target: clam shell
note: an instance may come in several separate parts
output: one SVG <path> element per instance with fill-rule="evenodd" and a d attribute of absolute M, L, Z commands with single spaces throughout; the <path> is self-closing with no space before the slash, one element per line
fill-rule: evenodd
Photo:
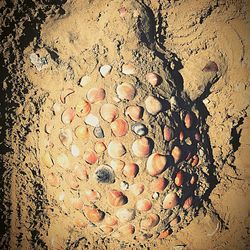
<path fill-rule="evenodd" d="M 138 157 L 145 157 L 149 155 L 151 151 L 152 150 L 151 145 L 149 138 L 145 137 L 141 137 L 143 138 L 140 138 L 134 141 L 132 145 L 132 150 L 134 154 Z"/>
<path fill-rule="evenodd" d="M 72 144 L 71 147 L 71 152 L 72 156 L 77 157 L 80 155 L 80 151 L 79 147 L 75 144 Z"/>
<path fill-rule="evenodd" d="M 62 114 L 61 119 L 64 124 L 70 124 L 73 120 L 75 116 L 75 110 L 72 108 L 67 108 Z"/>
<path fill-rule="evenodd" d="M 60 183 L 60 177 L 55 173 L 50 173 L 47 178 L 47 180 L 48 184 L 54 187 L 59 187 Z"/>
<path fill-rule="evenodd" d="M 74 168 L 73 173 L 78 179 L 82 180 L 86 180 L 88 179 L 88 175 L 87 168 L 83 166 L 79 165 L 76 165 Z"/>
<path fill-rule="evenodd" d="M 74 214 L 74 223 L 77 227 L 82 228 L 86 227 L 88 225 L 88 221 L 87 220 L 83 214 L 79 212 L 80 213 Z"/>
<path fill-rule="evenodd" d="M 93 127 L 99 127 L 100 125 L 98 117 L 90 113 L 85 117 L 84 122 L 88 125 L 89 125 Z"/>
<path fill-rule="evenodd" d="M 152 208 L 152 204 L 150 200 L 146 199 L 141 199 L 137 201 L 136 204 L 136 209 L 142 212 L 144 212 L 148 211 Z"/>
<path fill-rule="evenodd" d="M 180 186 L 179 187 L 183 184 L 184 176 L 183 171 L 178 171 L 175 178 L 175 182 L 176 186 Z"/>
<path fill-rule="evenodd" d="M 131 75 L 136 74 L 136 70 L 133 64 L 129 63 L 128 64 L 124 64 L 122 67 L 122 73 L 126 75 Z"/>
<path fill-rule="evenodd" d="M 86 75 L 82 77 L 79 84 L 82 88 L 83 87 L 90 83 L 91 81 L 91 77 L 87 75 Z"/>
<path fill-rule="evenodd" d="M 115 160 L 111 160 L 110 165 L 114 171 L 118 173 L 122 171 L 125 165 L 126 164 L 122 161 L 117 159 Z"/>
<path fill-rule="evenodd" d="M 110 124 L 111 129 L 114 135 L 118 137 L 125 136 L 127 134 L 128 130 L 128 124 L 126 120 L 121 118 L 119 118 L 117 119 Z"/>
<path fill-rule="evenodd" d="M 78 139 L 84 140 L 88 140 L 89 136 L 89 131 L 88 127 L 87 127 L 83 125 L 79 125 L 75 130 L 75 134 Z"/>
<path fill-rule="evenodd" d="M 87 99 L 91 104 L 96 103 L 103 101 L 106 95 L 105 90 L 102 88 L 91 88 L 87 93 L 86 98 L 87 96 Z"/>
<path fill-rule="evenodd" d="M 181 149 L 177 146 L 173 146 L 175 147 L 173 148 L 171 153 L 175 163 L 179 162 L 180 158 L 181 160 L 182 153 Z"/>
<path fill-rule="evenodd" d="M 95 127 L 93 131 L 94 136 L 99 139 L 102 138 L 104 138 L 104 132 L 102 128 L 103 127 Z"/>
<path fill-rule="evenodd" d="M 133 178 L 137 176 L 135 175 L 137 175 L 139 171 L 139 167 L 138 165 L 134 163 L 132 163 L 125 165 L 125 167 L 123 168 L 123 172 L 124 176 L 128 177 L 129 178 Z"/>
<path fill-rule="evenodd" d="M 56 160 L 57 164 L 64 169 L 69 169 L 70 165 L 70 162 L 66 154 L 62 153 L 61 153 L 57 156 Z"/>
<path fill-rule="evenodd" d="M 98 158 L 95 152 L 93 151 L 86 151 L 83 156 L 84 161 L 89 164 L 92 165 L 96 163 L 98 159 Z"/>
<path fill-rule="evenodd" d="M 160 219 L 160 217 L 156 214 L 152 213 L 147 215 L 146 216 L 141 222 L 140 225 L 142 230 L 148 230 L 154 227 L 159 223 Z"/>
<path fill-rule="evenodd" d="M 49 167 L 49 168 L 53 166 L 54 164 L 53 160 L 49 152 L 47 151 L 46 151 L 43 156 L 42 158 L 42 162 L 46 165 L 45 166 Z"/>
<path fill-rule="evenodd" d="M 109 65 L 104 65 L 100 67 L 100 74 L 104 77 L 105 77 L 109 74 L 110 74 L 112 67 Z"/>
<path fill-rule="evenodd" d="M 116 91 L 118 98 L 122 100 L 127 100 L 129 101 L 134 99 L 136 92 L 136 91 L 133 85 L 132 85 L 128 83 L 123 83 L 119 85 L 118 84 Z"/>
<path fill-rule="evenodd" d="M 143 136 L 147 134 L 148 133 L 148 129 L 147 128 L 144 124 L 140 123 L 135 123 L 137 124 L 133 124 L 131 128 L 132 131 L 136 134 L 140 136 Z"/>
<path fill-rule="evenodd" d="M 61 142 L 64 146 L 68 148 L 72 143 L 73 141 L 73 137 L 72 130 L 68 128 L 64 129 L 61 129 L 60 131 L 59 138 Z"/>
<path fill-rule="evenodd" d="M 147 172 L 152 176 L 155 176 L 160 174 L 165 170 L 167 163 L 167 157 L 158 153 L 154 153 L 150 155 L 147 160 L 146 167 Z"/>
<path fill-rule="evenodd" d="M 70 88 L 62 90 L 60 97 L 61 102 L 64 104 L 66 103 L 66 99 L 67 97 L 75 92 L 73 89 Z"/>
<path fill-rule="evenodd" d="M 153 115 L 157 115 L 162 109 L 163 108 L 161 103 L 157 98 L 152 96 L 148 96 L 145 101 L 145 107 L 148 113 Z"/>
<path fill-rule="evenodd" d="M 102 165 L 98 167 L 95 172 L 95 177 L 97 181 L 97 182 L 104 183 L 114 183 L 115 181 L 115 175 L 113 170 L 110 166 L 106 165 Z"/>
<path fill-rule="evenodd" d="M 118 231 L 122 233 L 122 234 L 128 236 L 126 235 L 131 235 L 134 234 L 135 230 L 135 229 L 134 225 L 130 224 L 126 224 L 128 225 L 125 225 L 119 228 Z"/>
<path fill-rule="evenodd" d="M 108 103 L 102 105 L 100 110 L 100 114 L 102 118 L 102 119 L 108 122 L 113 122 L 118 116 L 118 109 L 116 105 Z"/>
<path fill-rule="evenodd" d="M 98 141 L 100 142 L 96 142 L 95 145 L 94 149 L 96 153 L 101 153 L 105 151 L 106 150 L 106 146 L 104 142 Z"/>
<path fill-rule="evenodd" d="M 132 106 L 128 106 L 125 112 L 125 115 L 129 117 L 131 120 L 136 121 L 140 121 L 142 119 L 144 110 L 141 106 L 137 106 L 133 105 Z"/>
<path fill-rule="evenodd" d="M 105 215 L 106 214 L 102 211 L 96 208 L 86 207 L 86 205 L 83 209 L 84 213 L 88 220 L 92 222 L 92 223 L 96 223 L 100 222 L 104 219 Z"/>
<path fill-rule="evenodd" d="M 185 201 L 183 205 L 183 208 L 186 210 L 190 208 L 192 206 L 193 202 L 193 197 L 191 196 L 189 197 L 185 200 Z"/>
<path fill-rule="evenodd" d="M 76 106 L 76 115 L 79 117 L 83 117 L 89 114 L 91 110 L 91 106 L 90 103 L 85 100 L 82 100 L 80 104 L 79 102 Z"/>
<path fill-rule="evenodd" d="M 154 87 L 158 86 L 162 81 L 162 79 L 157 73 L 151 72 L 152 73 L 147 73 L 146 76 L 146 80 Z"/>
<path fill-rule="evenodd" d="M 168 142 L 172 140 L 174 136 L 174 132 L 173 129 L 167 126 L 164 126 L 163 133 L 164 139 Z"/>
<path fill-rule="evenodd" d="M 143 193 L 144 189 L 144 185 L 141 183 L 134 183 L 136 184 L 131 185 L 129 189 L 135 196 L 141 195 L 139 194 Z"/>
<path fill-rule="evenodd" d="M 163 208 L 166 209 L 170 209 L 176 206 L 178 202 L 178 197 L 176 193 L 175 192 L 172 192 L 168 193 L 165 197 L 163 201 Z"/>
<path fill-rule="evenodd" d="M 151 185 L 151 190 L 155 192 L 160 192 L 164 191 L 164 190 L 166 187 L 168 183 L 167 179 L 166 179 L 163 177 L 159 177 L 153 181 Z"/>
<path fill-rule="evenodd" d="M 116 216 L 120 221 L 122 223 L 128 222 L 133 220 L 134 218 L 135 220 L 135 213 L 134 209 L 122 208 L 121 208 L 117 210 L 116 215 Z"/>
<path fill-rule="evenodd" d="M 180 131 L 179 136 L 179 140 L 182 141 L 184 140 L 184 132 L 182 131 Z"/>
<path fill-rule="evenodd" d="M 84 191 L 84 198 L 89 201 L 92 202 L 94 202 L 100 199 L 101 197 L 101 195 L 96 191 L 92 189 L 87 189 L 85 190 Z"/>
<path fill-rule="evenodd" d="M 112 190 L 108 193 L 108 202 L 113 206 L 120 206 L 124 205 L 128 202 L 128 198 L 121 192 L 117 190 L 114 189 Z"/>
<path fill-rule="evenodd" d="M 111 141 L 108 146 L 108 154 L 113 158 L 118 158 L 122 156 L 126 153 L 126 150 L 124 146 L 121 142 L 115 141 Z"/>

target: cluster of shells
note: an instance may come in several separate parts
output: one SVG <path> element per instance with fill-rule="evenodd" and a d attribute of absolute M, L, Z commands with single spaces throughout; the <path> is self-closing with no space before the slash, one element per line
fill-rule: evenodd
<path fill-rule="evenodd" d="M 45 125 L 45 131 L 49 142 L 42 154 L 42 165 L 48 167 L 47 186 L 51 189 L 60 190 L 54 198 L 59 204 L 66 203 L 71 212 L 67 215 L 72 217 L 72 222 L 76 228 L 90 228 L 99 235 L 121 239 L 126 238 L 139 240 L 152 239 L 163 239 L 183 225 L 187 214 L 195 208 L 204 192 L 199 191 L 204 184 L 204 174 L 200 177 L 202 172 L 201 167 L 203 160 L 199 153 L 202 149 L 202 136 L 199 129 L 199 120 L 191 110 L 172 111 L 162 103 L 162 99 L 150 93 L 143 99 L 137 99 L 139 91 L 134 84 L 123 82 L 115 86 L 112 92 L 99 85 L 94 86 L 90 84 L 90 76 L 84 76 L 80 82 L 83 92 L 76 91 L 72 88 L 64 88 L 51 108 L 53 114 Z M 149 84 L 152 89 L 156 89 L 165 82 L 157 72 L 150 72 L 145 74 L 145 84 Z M 166 118 L 161 125 L 160 136 L 149 122 L 151 118 L 157 120 L 157 116 Z M 124 64 L 121 70 L 124 75 L 133 75 L 137 71 L 132 64 Z M 103 65 L 99 69 L 102 79 L 113 73 L 111 65 Z M 159 150 L 158 144 L 165 145 L 165 151 Z"/>

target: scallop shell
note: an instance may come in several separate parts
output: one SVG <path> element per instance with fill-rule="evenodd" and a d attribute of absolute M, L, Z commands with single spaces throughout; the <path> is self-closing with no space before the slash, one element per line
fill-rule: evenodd
<path fill-rule="evenodd" d="M 71 147 L 71 152 L 72 156 L 77 157 L 80 155 L 80 151 L 79 147 L 75 144 L 72 144 Z"/>
<path fill-rule="evenodd" d="M 134 99 L 136 92 L 136 91 L 133 85 L 132 85 L 128 83 L 123 83 L 119 85 L 118 86 L 116 90 L 117 95 L 119 99 L 123 100 L 127 100 L 130 101 Z"/>
<path fill-rule="evenodd" d="M 131 235 L 134 234 L 135 230 L 135 229 L 134 225 L 130 224 L 126 224 L 128 225 L 125 225 L 119 228 L 118 231 L 122 233 L 122 234 L 128 236 L 126 235 Z"/>
<path fill-rule="evenodd" d="M 88 125 L 89 125 L 93 127 L 99 127 L 100 125 L 98 117 L 90 113 L 85 117 L 84 122 Z"/>
<path fill-rule="evenodd" d="M 110 74 L 112 67 L 109 65 L 104 65 L 100 67 L 100 74 L 104 77 L 105 77 L 109 74 Z"/>
<path fill-rule="evenodd" d="M 62 114 L 61 119 L 64 124 L 70 124 L 73 120 L 75 116 L 75 110 L 72 108 L 67 108 Z"/>
<path fill-rule="evenodd" d="M 140 138 L 134 141 L 132 145 L 132 150 L 134 154 L 138 157 L 145 157 L 149 155 L 151 151 L 152 150 L 151 145 L 149 138 L 145 137 L 141 137 L 143 138 Z"/>
<path fill-rule="evenodd" d="M 110 165 L 114 171 L 118 173 L 122 171 L 125 165 L 126 164 L 122 161 L 117 159 L 115 160 L 111 160 Z"/>
<path fill-rule="evenodd" d="M 140 123 L 135 123 L 137 124 L 133 124 L 131 128 L 132 131 L 136 134 L 140 136 L 144 136 L 148 133 L 148 129 L 147 128 L 144 124 Z"/>
<path fill-rule="evenodd" d="M 110 124 L 111 129 L 114 135 L 118 137 L 125 136 L 127 134 L 128 130 L 128 124 L 126 120 L 121 118 L 119 118 L 117 119 Z"/>
<path fill-rule="evenodd" d="M 144 110 L 141 106 L 137 106 L 133 105 L 132 106 L 128 106 L 125 112 L 125 115 L 129 117 L 131 120 L 136 121 L 140 121 L 142 119 Z"/>
<path fill-rule="evenodd" d="M 134 163 L 132 163 L 125 165 L 125 167 L 123 169 L 123 173 L 126 177 L 131 178 L 137 177 L 135 176 L 137 175 L 139 171 L 139 167 L 138 165 Z"/>
<path fill-rule="evenodd" d="M 163 133 L 164 139 L 168 142 L 172 140 L 174 136 L 174 132 L 173 129 L 167 126 L 164 126 Z"/>
<path fill-rule="evenodd" d="M 87 127 L 83 125 L 79 125 L 75 130 L 75 134 L 78 139 L 85 140 L 87 141 L 89 137 L 89 131 L 88 127 Z"/>
<path fill-rule="evenodd" d="M 152 180 L 151 186 L 151 190 L 155 192 L 160 192 L 164 191 L 164 190 L 166 187 L 168 183 L 167 179 L 166 179 L 163 177 L 158 177 L 158 178 L 153 181 Z"/>
<path fill-rule="evenodd" d="M 120 221 L 122 223 L 128 222 L 133 220 L 134 218 L 135 220 L 135 213 L 134 209 L 122 208 L 121 208 L 117 210 L 116 215 L 117 217 Z"/>
<path fill-rule="evenodd" d="M 93 103 L 97 103 L 104 100 L 105 96 L 106 96 L 105 91 L 103 88 L 91 88 L 87 93 L 87 97 L 88 101 L 92 104 Z"/>
<path fill-rule="evenodd" d="M 98 158 L 95 152 L 93 151 L 86 151 L 83 156 L 84 161 L 91 165 L 95 164 L 97 162 Z"/>
<path fill-rule="evenodd" d="M 79 84 L 82 88 L 83 87 L 90 83 L 91 79 L 91 77 L 87 75 L 86 75 L 82 77 Z"/>
<path fill-rule="evenodd" d="M 113 189 L 114 190 L 109 191 L 108 195 L 108 199 L 109 203 L 113 206 L 120 206 L 124 205 L 128 202 L 128 198 L 121 192 L 117 190 Z"/>
<path fill-rule="evenodd" d="M 160 218 L 157 214 L 151 213 L 147 215 L 146 216 L 141 222 L 140 225 L 141 225 L 141 229 L 145 230 L 149 230 L 154 227 L 159 223 L 160 219 Z"/>
<path fill-rule="evenodd" d="M 141 199 L 137 201 L 136 204 L 136 209 L 142 212 L 144 212 L 148 211 L 152 208 L 152 204 L 150 200 L 146 199 Z"/>
<path fill-rule="evenodd" d="M 136 69 L 135 69 L 134 65 L 133 65 L 130 63 L 126 64 L 125 63 L 122 67 L 122 73 L 126 75 L 132 75 L 136 73 Z"/>
<path fill-rule="evenodd" d="M 45 165 L 46 166 L 50 168 L 51 167 L 55 164 L 54 163 L 50 153 L 47 151 L 46 151 L 43 156 L 42 159 L 42 161 Z"/>
<path fill-rule="evenodd" d="M 79 102 L 76 106 L 76 115 L 79 117 L 83 117 L 89 114 L 91 110 L 91 106 L 90 103 L 85 100 L 82 100 L 80 104 Z"/>
<path fill-rule="evenodd" d="M 165 196 L 165 197 L 163 201 L 163 208 L 166 209 L 171 209 L 175 207 L 177 205 L 178 201 L 178 197 L 176 193 L 175 192 L 171 192 L 169 193 Z"/>
<path fill-rule="evenodd" d="M 97 181 L 97 182 L 104 183 L 114 183 L 115 181 L 115 175 L 113 170 L 110 166 L 106 165 L 102 165 L 98 167 L 95 172 L 95 177 Z"/>
<path fill-rule="evenodd" d="M 86 205 L 83 209 L 84 213 L 88 220 L 89 220 L 93 223 L 97 223 L 102 221 L 104 219 L 105 215 L 106 214 L 102 211 L 96 208 L 86 207 Z"/>
<path fill-rule="evenodd" d="M 85 182 L 88 178 L 88 175 L 87 168 L 83 166 L 79 165 L 76 165 L 74 168 L 73 173 L 77 178 L 81 180 L 85 180 Z"/>
<path fill-rule="evenodd" d="M 115 141 L 111 141 L 108 146 L 108 154 L 113 158 L 118 158 L 122 156 L 126 153 L 126 150 L 124 146 L 121 142 Z"/>
<path fill-rule="evenodd" d="M 101 196 L 100 195 L 98 192 L 92 189 L 87 189 L 85 190 L 84 191 L 84 198 L 89 201 L 92 202 L 94 202 L 100 199 Z"/>
<path fill-rule="evenodd" d="M 134 183 L 136 184 L 131 185 L 129 189 L 135 196 L 141 195 L 139 194 L 143 193 L 144 189 L 144 185 L 141 183 Z"/>
<path fill-rule="evenodd" d="M 147 73 L 146 76 L 146 80 L 154 87 L 158 86 L 162 81 L 162 79 L 157 73 L 151 72 L 152 73 Z"/>
<path fill-rule="evenodd" d="M 181 151 L 180 147 L 176 146 L 173 147 L 175 148 L 173 148 L 171 153 L 173 157 L 175 163 L 179 162 L 179 160 L 180 160 L 182 155 L 182 151 Z"/>
<path fill-rule="evenodd" d="M 47 178 L 47 180 L 48 184 L 49 184 L 54 187 L 59 187 L 60 183 L 60 177 L 55 173 L 50 173 Z"/>
<path fill-rule="evenodd" d="M 70 165 L 70 162 L 66 154 L 62 153 L 61 153 L 57 156 L 56 160 L 57 164 L 64 169 L 69 169 Z"/>
<path fill-rule="evenodd" d="M 148 96 L 145 101 L 145 107 L 148 113 L 153 115 L 157 115 L 162 109 L 163 108 L 161 103 L 157 98 L 152 96 Z"/>
<path fill-rule="evenodd" d="M 183 183 L 184 176 L 183 171 L 178 171 L 175 178 L 175 182 L 176 186 L 179 186 L 180 187 Z"/>
<path fill-rule="evenodd" d="M 60 97 L 61 102 L 64 104 L 66 103 L 66 99 L 67 97 L 75 92 L 73 89 L 70 88 L 62 90 Z"/>
<path fill-rule="evenodd" d="M 95 152 L 97 153 L 101 153 L 105 151 L 106 150 L 106 146 L 104 142 L 98 141 L 100 142 L 96 142 L 94 148 Z"/>
<path fill-rule="evenodd" d="M 118 110 L 117 106 L 116 106 L 113 104 L 107 103 L 102 105 L 100 110 L 100 114 L 103 119 L 104 120 L 108 122 L 113 122 L 118 116 Z"/>
<path fill-rule="evenodd" d="M 146 167 L 147 172 L 152 176 L 155 176 L 160 174 L 165 170 L 167 163 L 167 157 L 164 155 L 157 153 L 152 153 L 147 160 Z"/>
<path fill-rule="evenodd" d="M 72 143 L 73 141 L 73 137 L 72 130 L 68 128 L 64 129 L 61 129 L 60 131 L 59 138 L 61 142 L 64 146 L 68 148 Z"/>

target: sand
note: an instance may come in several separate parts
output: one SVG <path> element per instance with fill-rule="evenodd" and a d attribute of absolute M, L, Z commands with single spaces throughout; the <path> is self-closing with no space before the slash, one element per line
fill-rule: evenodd
<path fill-rule="evenodd" d="M 70 1 L 63 3 L 13 3 L 1 2 L 1 31 L 2 35 L 1 54 L 3 70 L 1 74 L 2 87 L 1 108 L 1 160 L 3 164 L 1 171 L 1 221 L 3 225 L 1 232 L 1 249 L 204 249 L 249 249 L 249 208 L 249 175 L 247 155 L 249 151 L 249 61 L 249 8 L 246 1 L 170 1 L 170 2 L 151 0 L 140 4 L 134 1 Z M 166 239 L 132 240 L 128 238 L 104 236 L 93 227 L 76 228 L 72 226 L 72 216 L 83 216 L 79 211 L 71 212 L 66 201 L 62 206 L 56 199 L 62 190 L 68 190 L 66 182 L 56 189 L 48 185 L 47 178 L 51 170 L 44 166 L 41 159 L 48 144 L 48 136 L 43 127 L 52 120 L 53 114 L 51 107 L 58 99 L 63 88 L 73 88 L 77 94 L 69 98 L 68 104 L 75 103 L 80 97 L 79 93 L 84 95 L 88 89 L 79 85 L 81 78 L 86 75 L 91 75 L 91 86 L 105 86 L 107 92 L 115 95 L 115 86 L 120 82 L 145 83 L 145 72 L 156 70 L 164 79 L 164 83 L 155 90 L 144 85 L 139 85 L 136 103 L 142 103 L 146 95 L 151 92 L 169 101 L 172 95 L 179 98 L 187 109 L 192 109 L 199 118 L 199 125 L 204 136 L 203 145 L 208 166 L 206 170 L 208 178 L 198 186 L 199 190 L 206 184 L 204 191 L 200 197 L 201 201 Z M 138 72 L 134 78 L 120 73 L 123 63 L 134 61 Z M 157 150 L 167 150 L 162 143 L 161 131 L 156 129 L 149 134 L 156 142 Z M 99 67 L 104 64 L 112 64 L 111 74 L 106 78 L 102 78 L 99 72 Z M 53 140 L 57 146 L 50 151 L 56 155 L 62 148 L 55 132 Z M 145 122 L 157 125 L 163 122 L 162 115 L 156 120 L 145 116 Z M 55 125 L 57 131 L 61 128 L 59 116 Z M 123 143 L 128 143 L 134 138 L 131 134 Z M 140 181 L 148 181 L 144 175 L 139 175 Z M 121 10 L 122 5 L 127 11 L 122 17 Z M 71 190 L 67 192 L 74 197 L 75 192 Z M 100 206 L 105 209 L 104 203 L 100 202 Z M 65 173 L 61 170 L 63 179 Z M 114 101 L 109 97 L 108 102 Z"/>

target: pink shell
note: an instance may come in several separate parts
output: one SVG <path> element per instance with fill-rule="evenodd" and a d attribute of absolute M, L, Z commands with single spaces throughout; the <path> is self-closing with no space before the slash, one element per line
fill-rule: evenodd
<path fill-rule="evenodd" d="M 162 78 L 157 74 L 153 72 L 149 73 L 147 73 L 146 76 L 146 80 L 154 87 L 158 86 L 162 81 Z"/>
<path fill-rule="evenodd" d="M 147 160 L 146 167 L 147 172 L 152 176 L 155 176 L 160 174 L 165 170 L 167 163 L 167 157 L 158 153 L 152 153 Z"/>
<path fill-rule="evenodd" d="M 183 206 L 184 209 L 187 209 L 191 207 L 193 203 L 193 197 L 191 196 L 187 198 L 184 203 Z"/>
<path fill-rule="evenodd" d="M 143 212 L 149 211 L 152 207 L 152 204 L 150 200 L 146 199 L 141 199 L 137 201 L 136 205 L 136 209 Z"/>
<path fill-rule="evenodd" d="M 105 95 L 105 90 L 102 88 L 91 88 L 87 93 L 87 98 L 90 103 L 97 103 L 103 100 L 104 100 L 106 93 Z"/>
<path fill-rule="evenodd" d="M 132 150 L 134 154 L 138 157 L 145 157 L 149 155 L 152 149 L 151 148 L 150 141 L 147 137 L 143 137 L 141 138 L 140 138 L 134 141 L 132 145 Z"/>
<path fill-rule="evenodd" d="M 92 165 L 96 163 L 98 158 L 95 152 L 93 151 L 88 151 L 84 153 L 83 158 L 88 164 Z"/>
<path fill-rule="evenodd" d="M 156 179 L 152 182 L 151 187 L 152 191 L 157 192 L 162 192 L 166 187 L 168 183 L 167 179 L 164 178 L 164 177 L 160 177 Z"/>
<path fill-rule="evenodd" d="M 118 111 L 117 106 L 113 105 L 115 104 L 105 103 L 107 104 L 103 104 L 100 110 L 100 114 L 103 119 L 108 122 L 113 122 L 118 116 Z"/>
<path fill-rule="evenodd" d="M 136 91 L 133 85 L 132 85 L 128 83 L 123 83 L 119 85 L 118 86 L 116 90 L 116 94 L 117 93 L 119 99 L 123 100 L 127 100 L 129 101 L 134 99 L 136 92 Z"/>
<path fill-rule="evenodd" d="M 177 193 L 171 192 L 169 193 L 165 196 L 165 197 L 163 201 L 163 208 L 166 209 L 170 209 L 176 206 L 178 201 L 178 196 L 175 194 Z"/>
<path fill-rule="evenodd" d="M 126 164 L 124 168 L 123 169 L 123 173 L 126 177 L 130 177 L 133 178 L 137 176 L 135 175 L 137 175 L 139 171 L 139 167 L 138 165 L 134 163 L 129 163 L 131 164 Z"/>
<path fill-rule="evenodd" d="M 127 107 L 126 112 L 125 110 L 125 115 L 129 117 L 131 120 L 136 121 L 140 121 L 142 119 L 144 110 L 141 106 L 134 106 L 136 105 Z"/>
<path fill-rule="evenodd" d="M 67 108 L 62 114 L 61 119 L 64 124 L 70 124 L 73 120 L 75 116 L 75 110 L 72 108 Z"/>

